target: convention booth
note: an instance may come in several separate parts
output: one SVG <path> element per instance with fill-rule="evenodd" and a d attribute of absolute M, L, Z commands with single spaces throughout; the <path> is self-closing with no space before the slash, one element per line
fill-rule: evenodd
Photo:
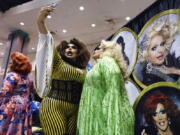
<path fill-rule="evenodd" d="M 134 106 L 135 113 L 136 117 L 135 130 L 135 135 L 161 135 L 161 132 L 168 133 L 175 135 L 179 135 L 180 133 L 179 122 L 180 124 L 180 8 L 180 0 L 158 0 L 146 9 L 108 38 L 108 40 L 116 41 L 122 46 L 125 60 L 127 61 L 128 67 L 129 79 L 126 83 L 126 87 L 130 101 Z"/>

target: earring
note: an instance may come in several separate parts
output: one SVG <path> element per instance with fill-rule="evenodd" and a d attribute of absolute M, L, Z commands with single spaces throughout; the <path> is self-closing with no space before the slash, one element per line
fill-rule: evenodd
<path fill-rule="evenodd" d="M 171 124 L 171 120 L 169 118 L 168 120 L 168 124 L 170 125 Z"/>
<path fill-rule="evenodd" d="M 165 59 L 165 65 L 169 64 L 168 63 L 167 56 Z"/>

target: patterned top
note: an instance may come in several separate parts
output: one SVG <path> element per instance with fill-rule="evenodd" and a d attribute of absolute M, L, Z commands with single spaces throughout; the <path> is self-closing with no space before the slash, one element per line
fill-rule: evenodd
<path fill-rule="evenodd" d="M 76 67 L 74 67 L 63 60 L 62 59 L 60 55 L 59 55 L 57 50 L 55 48 L 54 51 L 54 56 L 53 63 L 52 78 L 53 79 L 68 81 L 76 81 L 80 83 L 84 83 L 83 82 L 85 78 L 85 74 L 80 74 L 80 73 L 76 71 Z"/>
<path fill-rule="evenodd" d="M 85 78 L 85 74 L 80 74 L 80 73 L 76 71 L 76 67 L 74 67 L 63 60 L 62 59 L 57 50 L 55 48 L 54 52 L 54 56 L 52 69 L 52 73 L 51 80 L 52 78 L 51 85 L 51 89 L 49 95 L 48 93 L 48 97 L 49 97 L 62 100 L 73 103 L 79 103 L 82 90 L 82 88 L 83 82 Z"/>
<path fill-rule="evenodd" d="M 33 83 L 29 78 L 27 75 L 24 75 L 13 72 L 9 72 L 9 74 L 8 72 L 5 79 L 4 79 L 2 88 L 0 92 L 0 134 L 7 135 L 31 135 L 32 133 L 31 129 L 32 123 L 32 118 L 30 106 L 30 94 L 33 90 Z"/>
<path fill-rule="evenodd" d="M 129 102 L 126 90 L 125 89 L 124 82 L 121 71 L 118 65 L 113 58 L 109 57 L 104 57 L 100 59 L 90 72 L 88 72 L 85 80 L 81 97 L 79 110 L 78 117 L 78 135 L 130 135 L 134 135 L 134 113 L 132 107 Z"/>
<path fill-rule="evenodd" d="M 44 97 L 48 95 L 48 97 L 52 97 L 58 99 L 64 99 L 65 95 L 63 98 L 62 93 L 59 93 L 60 89 L 62 89 L 64 85 L 68 87 L 68 88 L 72 87 L 73 88 L 71 94 L 72 96 L 72 93 L 77 93 L 81 94 L 81 87 L 83 82 L 85 78 L 85 74 L 81 74 L 75 70 L 77 68 L 69 64 L 63 60 L 54 46 L 54 41 L 52 36 L 49 31 L 48 34 L 39 34 L 39 39 L 36 57 L 36 88 L 37 92 L 40 97 Z M 57 89 L 52 91 L 52 88 L 57 88 Z M 56 85 L 59 87 L 53 86 L 52 85 Z M 52 83 L 55 82 L 56 84 Z M 50 94 L 47 93 L 51 92 L 50 93 Z M 77 89 L 80 88 L 79 90 Z"/>
<path fill-rule="evenodd" d="M 48 31 L 48 34 L 39 34 L 38 51 L 36 57 L 36 62 L 37 74 L 36 72 L 37 92 L 41 97 L 46 96 L 48 97 L 66 101 L 73 103 L 79 103 L 81 93 L 82 89 L 82 85 L 85 78 L 85 74 L 81 74 L 77 71 L 75 67 L 69 64 L 62 59 L 57 50 L 54 46 L 54 41 L 52 36 Z"/>

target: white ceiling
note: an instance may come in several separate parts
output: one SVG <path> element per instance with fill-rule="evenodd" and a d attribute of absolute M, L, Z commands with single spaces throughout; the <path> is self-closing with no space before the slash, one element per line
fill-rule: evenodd
<path fill-rule="evenodd" d="M 89 45 L 95 44 L 99 42 L 103 39 L 107 38 L 128 22 L 125 20 L 126 16 L 133 18 L 157 0 L 61 0 L 57 6 L 55 11 L 52 15 L 52 19 L 47 19 L 46 23 L 49 29 L 50 30 L 56 33 L 55 37 L 56 43 L 62 40 L 67 40 L 73 37 L 77 37 Z M 5 44 L 0 46 L 0 52 L 3 52 L 6 45 L 8 35 L 12 30 L 17 29 L 21 29 L 29 33 L 31 40 L 29 44 L 29 53 L 35 53 L 35 50 L 30 49 L 33 47 L 36 48 L 37 44 L 38 31 L 37 30 L 36 20 L 38 12 L 42 6 L 48 5 L 59 0 L 35 0 L 30 2 L 29 2 L 19 6 L 12 8 L 3 14 L 0 14 L 0 42 L 4 42 L 2 43 Z M 80 12 L 79 8 L 80 6 L 84 6 L 85 10 Z M 19 22 L 24 22 L 25 24 L 24 26 L 20 26 Z M 66 29 L 68 33 L 63 33 L 61 29 Z M 90 24 L 95 23 L 96 27 L 92 28 Z"/>

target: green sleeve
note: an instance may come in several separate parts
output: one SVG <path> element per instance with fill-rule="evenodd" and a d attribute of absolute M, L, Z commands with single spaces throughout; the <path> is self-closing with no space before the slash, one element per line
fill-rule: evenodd
<path fill-rule="evenodd" d="M 107 57 L 105 59 L 104 57 L 100 63 L 100 69 L 102 77 L 102 79 L 104 82 L 103 86 L 106 93 L 103 99 L 102 106 L 104 118 L 106 122 L 107 131 L 109 135 L 114 135 L 118 133 L 123 133 L 124 127 L 123 122 L 124 122 L 123 117 L 125 117 L 126 110 L 128 106 L 124 107 L 123 103 L 124 104 L 128 104 L 128 100 L 126 97 L 127 94 L 126 93 L 124 84 L 124 80 L 120 69 L 118 64 L 116 63 L 114 59 Z"/>

